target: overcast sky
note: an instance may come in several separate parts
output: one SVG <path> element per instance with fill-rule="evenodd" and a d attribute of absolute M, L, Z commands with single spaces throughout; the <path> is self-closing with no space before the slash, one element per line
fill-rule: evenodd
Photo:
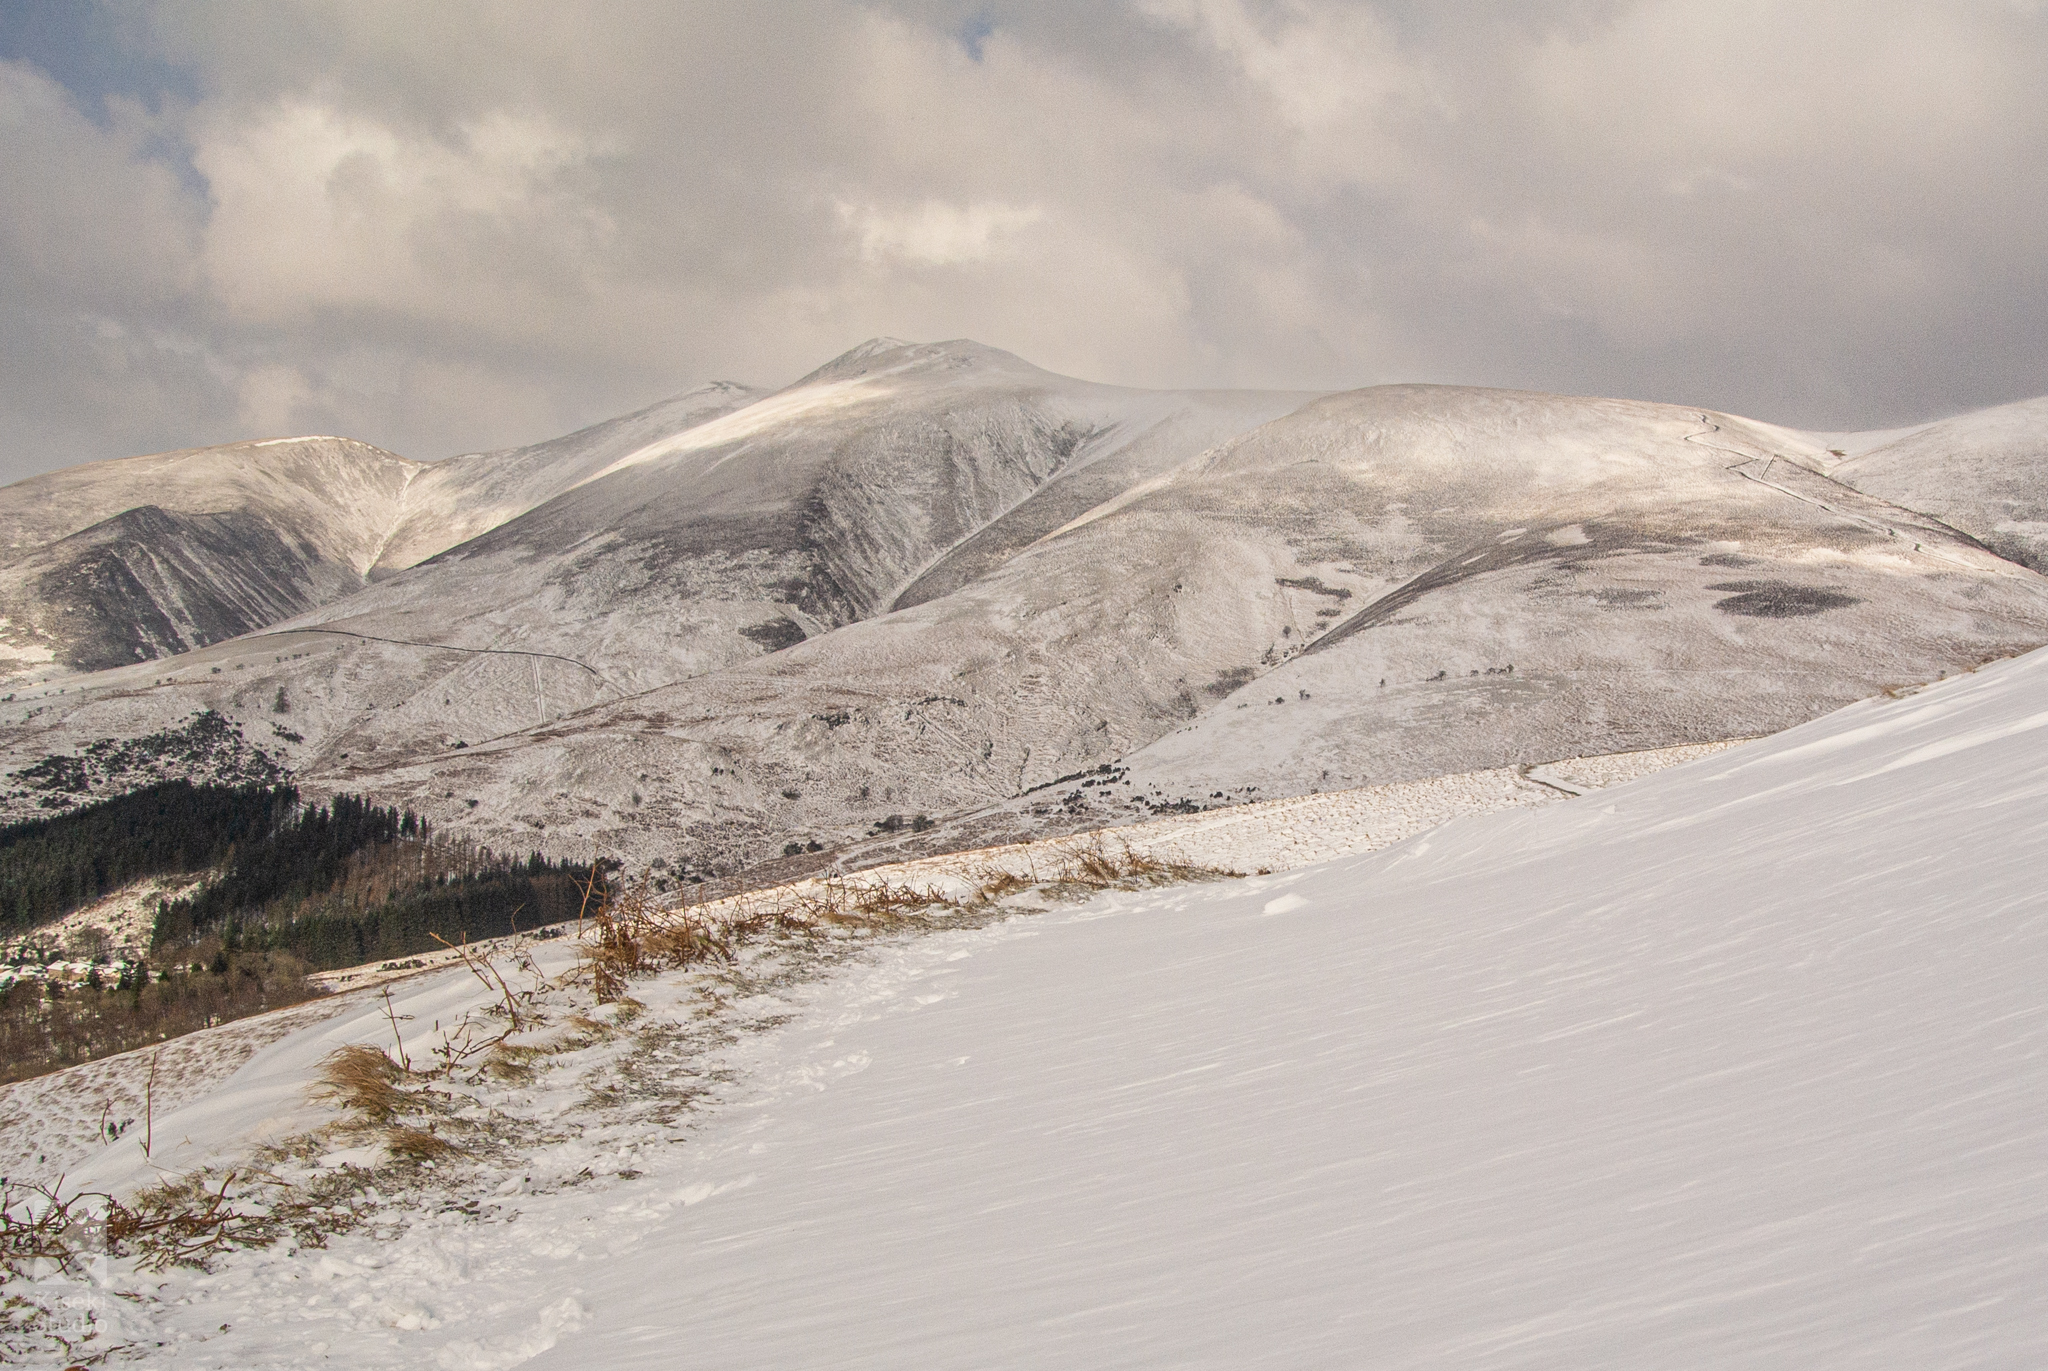
<path fill-rule="evenodd" d="M 1881 427 L 2048 392 L 2048 5 L 2034 0 L 1840 3 L 1726 0 L 961 0 L 698 3 L 72 3 L 0 2 L 0 477 L 152 450 L 297 433 L 345 433 L 420 459 L 536 441 L 716 378 L 779 386 L 866 337 L 975 338 L 1067 374 L 1134 385 L 1335 388 L 1406 379 L 1474 383 L 1688 402 L 1810 428 Z"/>

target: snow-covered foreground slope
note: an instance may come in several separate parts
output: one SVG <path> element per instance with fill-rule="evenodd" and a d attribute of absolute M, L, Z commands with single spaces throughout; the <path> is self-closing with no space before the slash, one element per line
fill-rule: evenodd
<path fill-rule="evenodd" d="M 579 1100 L 544 1076 L 525 1107 L 590 1128 L 512 1163 L 480 1209 L 453 1206 L 296 1254 L 275 1250 L 159 1286 L 151 1366 L 911 1367 L 915 1366 L 1918 1367 L 2039 1365 L 2048 1353 L 2048 1290 L 2038 1278 L 2048 1207 L 2047 897 L 2048 655 L 2037 653 L 1572 801 L 1456 821 L 1385 851 L 1270 877 L 1104 896 L 1084 906 L 887 944 L 827 976 L 742 1000 L 756 1026 L 711 1052 L 714 1103 L 679 1121 L 646 1113 L 629 1077 Z M 678 992 L 669 980 L 638 991 L 657 1018 Z M 257 1061 L 308 1053 L 289 1038 Z"/>
<path fill-rule="evenodd" d="M 746 1183 L 652 1225 L 627 1259 L 555 1270 L 592 1314 L 534 1366 L 2023 1366 L 2048 1357 L 2048 1292 L 2038 1275 L 2048 1211 L 2048 1026 L 2040 990 L 2047 967 L 2048 658 L 2038 654 L 1899 700 L 1883 700 L 1632 785 L 1549 809 L 1463 820 L 1388 852 L 1267 880 L 1101 900 L 1080 912 L 930 942 L 834 987 L 778 1045 L 779 1084 L 702 1136 L 675 1192 Z"/>

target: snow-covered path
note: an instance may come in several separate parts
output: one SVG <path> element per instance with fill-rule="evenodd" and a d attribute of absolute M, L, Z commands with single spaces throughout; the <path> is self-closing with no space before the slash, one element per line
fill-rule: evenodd
<path fill-rule="evenodd" d="M 1793 732 L 1565 806 L 1462 820 L 1400 848 L 1276 878 L 1100 900 L 1080 912 L 923 941 L 863 997 L 850 983 L 778 1042 L 788 1086 L 712 1130 L 685 1180 L 748 1183 L 662 1219 L 623 1261 L 572 1269 L 590 1320 L 531 1363 L 537 1367 L 916 1366 L 1917 1367 L 2042 1365 L 2048 1358 L 2048 893 L 2048 656 L 2035 655 L 1901 700 L 1870 702 Z"/>

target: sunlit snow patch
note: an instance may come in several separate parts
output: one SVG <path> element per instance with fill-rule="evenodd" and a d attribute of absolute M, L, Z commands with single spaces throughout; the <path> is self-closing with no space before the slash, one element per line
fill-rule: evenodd
<path fill-rule="evenodd" d="M 710 449 L 743 440 L 779 426 L 816 419 L 886 398 L 894 389 L 868 378 L 818 383 L 773 395 L 726 415 L 655 442 L 626 455 L 578 483 L 583 486 L 620 471 L 683 453 Z"/>

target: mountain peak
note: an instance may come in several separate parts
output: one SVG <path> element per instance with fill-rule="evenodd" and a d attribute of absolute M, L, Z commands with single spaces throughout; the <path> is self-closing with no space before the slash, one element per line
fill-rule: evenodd
<path fill-rule="evenodd" d="M 841 356 L 837 361 L 845 362 L 858 361 L 877 356 L 887 352 L 915 346 L 911 341 L 887 336 L 877 336 L 858 345 Z"/>
<path fill-rule="evenodd" d="M 958 370 L 991 363 L 1020 367 L 1030 366 L 1013 355 L 969 339 L 958 339 L 932 343 L 916 343 L 889 337 L 875 337 L 851 349 L 794 383 L 798 386 L 827 381 L 843 381 L 883 373 L 914 369 Z"/>

